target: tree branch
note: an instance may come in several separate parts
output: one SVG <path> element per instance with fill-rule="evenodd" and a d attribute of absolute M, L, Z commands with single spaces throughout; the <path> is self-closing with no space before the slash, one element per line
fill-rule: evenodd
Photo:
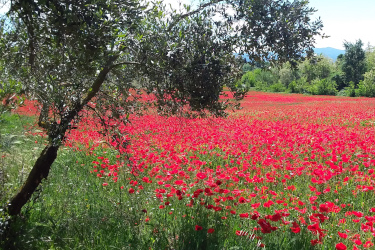
<path fill-rule="evenodd" d="M 205 8 L 216 4 L 220 2 L 222 2 L 225 0 L 216 0 L 200 5 L 196 10 L 177 16 L 177 18 L 171 23 L 172 24 L 168 27 L 167 32 L 170 32 L 172 28 L 176 25 L 177 25 L 177 23 L 186 18 L 199 12 Z"/>
<path fill-rule="evenodd" d="M 125 62 L 116 63 L 118 64 L 113 64 L 110 68 L 110 70 L 118 66 L 125 65 L 140 65 L 142 64 L 138 62 L 124 61 Z"/>
<path fill-rule="evenodd" d="M 120 57 L 118 56 L 113 56 L 103 68 L 100 72 L 96 79 L 93 83 L 87 95 L 83 100 L 79 109 L 79 112 L 99 91 L 99 90 L 103 83 L 107 75 L 116 64 L 112 64 Z"/>

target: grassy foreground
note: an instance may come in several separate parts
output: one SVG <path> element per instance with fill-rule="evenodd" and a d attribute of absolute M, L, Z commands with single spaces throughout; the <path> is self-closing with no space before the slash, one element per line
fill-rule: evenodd
<path fill-rule="evenodd" d="M 2 237 L 2 249 L 369 249 L 373 248 L 375 228 L 374 183 L 375 158 L 373 114 L 375 110 L 375 101 L 370 99 L 331 98 L 294 95 L 263 94 L 252 92 L 243 102 L 244 110 L 231 115 L 228 119 L 201 119 L 163 118 L 154 116 L 134 117 L 131 125 L 120 128 L 132 141 L 120 154 L 107 146 L 117 142 L 107 141 L 95 131 L 95 121 L 87 118 L 77 131 L 72 132 L 64 148 L 60 151 L 49 178 L 42 185 L 39 191 Z M 35 129 L 25 137 L 22 125 L 11 129 L 19 118 L 14 115 L 6 117 L 10 122 L 1 122 L 2 134 L 11 134 L 23 139 L 21 144 L 13 143 L 12 150 L 3 153 L 2 159 L 5 193 L 11 195 L 24 177 L 21 173 L 29 167 L 43 144 L 43 139 Z"/>

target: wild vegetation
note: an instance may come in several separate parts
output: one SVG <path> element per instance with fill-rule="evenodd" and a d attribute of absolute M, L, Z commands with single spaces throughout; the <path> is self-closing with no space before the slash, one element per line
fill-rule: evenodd
<path fill-rule="evenodd" d="M 276 91 L 288 89 L 299 94 L 307 89 L 309 94 L 335 94 L 339 85 L 349 95 L 370 95 L 373 78 L 371 53 L 362 54 L 360 42 L 348 45 L 345 55 L 339 60 L 343 74 L 333 71 L 334 66 L 326 59 L 312 57 L 312 50 L 316 36 L 321 35 L 322 20 L 310 20 L 314 10 L 307 1 L 247 0 L 209 0 L 193 6 L 182 5 L 178 11 L 166 6 L 161 2 L 108 0 L 85 1 L 57 0 L 10 0 L 10 10 L 1 20 L 0 55 L 0 88 L 1 212 L 0 224 L 1 248 L 8 249 L 253 249 L 266 247 L 272 249 L 323 249 L 372 248 L 374 235 L 373 178 L 373 103 L 371 99 L 359 98 L 264 94 L 248 91 L 251 87 Z M 267 71 L 252 68 L 240 80 L 242 62 L 234 53 L 247 54 L 251 64 L 244 67 L 269 66 Z"/>
<path fill-rule="evenodd" d="M 345 42 L 345 54 L 339 55 L 336 61 L 334 61 L 321 55 L 316 58 L 300 62 L 296 65 L 292 65 L 288 62 L 281 66 L 275 67 L 260 65 L 257 67 L 246 64 L 243 65 L 243 75 L 241 79 L 234 84 L 233 88 L 237 88 L 245 90 L 254 89 L 259 91 L 278 92 L 299 93 L 315 95 L 327 95 L 375 97 L 375 87 L 374 68 L 375 48 L 369 45 L 365 50 L 362 43 L 360 40 L 353 44 Z"/>
<path fill-rule="evenodd" d="M 141 117 L 131 116 L 132 123 L 118 129 L 128 137 L 119 140 L 99 133 L 100 122 L 87 114 L 67 138 L 47 180 L 43 181 L 39 189 L 7 231 L 4 249 L 227 249 L 348 249 L 372 249 L 374 242 L 375 207 L 373 202 L 375 169 L 374 142 L 374 122 L 375 100 L 366 98 L 330 97 L 250 92 L 242 102 L 243 109 L 230 114 L 228 118 L 202 118 L 162 117 L 153 112 Z M 9 194 L 20 184 L 30 166 L 22 163 L 31 161 L 38 149 L 48 142 L 35 128 L 26 127 L 27 135 L 21 139 L 24 144 L 10 144 L 10 150 L 2 153 L 2 166 L 8 177 L 4 186 Z M 1 125 L 2 131 L 21 118 L 25 126 L 27 116 L 7 115 Z M 11 133 L 21 132 L 23 127 L 18 125 Z M 24 114 L 28 106 L 20 110 Z M 35 109 L 26 113 L 32 115 Z"/>

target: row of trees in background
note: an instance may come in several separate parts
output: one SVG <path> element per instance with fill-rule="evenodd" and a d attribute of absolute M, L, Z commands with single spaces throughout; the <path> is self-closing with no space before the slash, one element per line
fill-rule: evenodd
<path fill-rule="evenodd" d="M 375 47 L 369 46 L 364 50 L 362 40 L 359 40 L 355 43 L 344 42 L 345 54 L 339 55 L 336 61 L 334 61 L 321 55 L 316 58 L 302 61 L 295 65 L 292 65 L 288 62 L 283 64 L 279 67 L 269 67 L 266 69 L 258 67 L 254 67 L 249 64 L 243 65 L 243 76 L 232 88 L 237 89 L 241 89 L 245 92 L 250 89 L 262 91 L 298 93 L 317 95 L 330 95 L 375 97 Z"/>

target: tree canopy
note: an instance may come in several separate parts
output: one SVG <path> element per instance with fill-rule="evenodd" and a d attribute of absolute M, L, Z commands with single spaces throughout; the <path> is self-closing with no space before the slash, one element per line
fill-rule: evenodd
<path fill-rule="evenodd" d="M 365 59 L 365 52 L 363 48 L 363 44 L 361 40 L 359 40 L 354 43 L 344 42 L 345 52 L 343 59 L 343 62 L 342 69 L 345 75 L 345 78 L 348 86 L 350 82 L 353 82 L 356 86 L 362 79 L 363 81 L 363 74 L 364 74 L 366 70 Z"/>
<path fill-rule="evenodd" d="M 184 5 L 183 11 L 171 10 L 162 3 L 138 0 L 12 0 L 6 18 L 2 21 L 0 51 L 5 73 L 0 80 L 18 82 L 22 87 L 22 92 L 29 97 L 37 100 L 40 105 L 39 125 L 45 129 L 48 134 L 49 142 L 34 166 L 25 184 L 8 206 L 9 214 L 17 214 L 36 188 L 42 179 L 47 177 L 50 167 L 57 155 L 57 151 L 72 123 L 83 109 L 88 108 L 91 100 L 95 97 L 96 101 L 112 107 L 113 112 L 120 112 L 117 116 L 128 114 L 136 109 L 137 98 L 130 94 L 130 89 L 139 88 L 155 94 L 159 110 L 167 113 L 179 111 L 184 104 L 191 111 L 207 110 L 217 115 L 222 115 L 225 105 L 219 98 L 224 86 L 236 80 L 239 69 L 234 53 L 247 54 L 253 63 L 261 62 L 288 61 L 292 63 L 311 53 L 316 35 L 321 35 L 322 23 L 320 19 L 313 21 L 311 17 L 315 10 L 309 7 L 309 1 L 259 0 L 215 0 L 203 1 L 195 6 Z"/>

